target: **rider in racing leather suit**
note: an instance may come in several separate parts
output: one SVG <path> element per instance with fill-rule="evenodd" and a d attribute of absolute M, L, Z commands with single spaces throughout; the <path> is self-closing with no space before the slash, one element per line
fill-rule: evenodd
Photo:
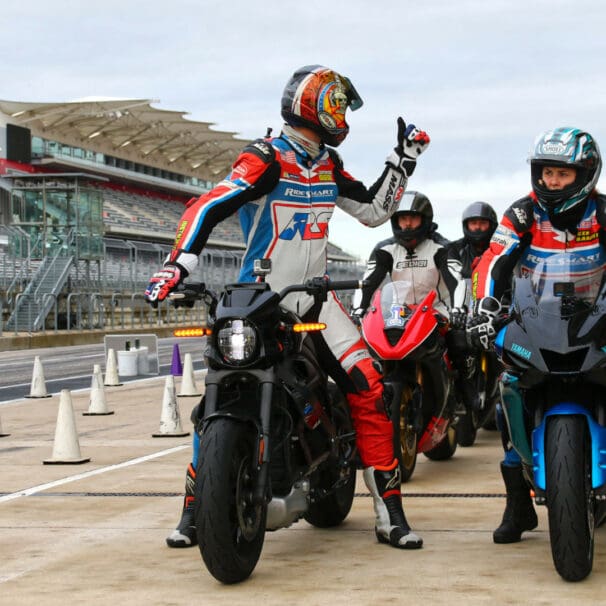
<path fill-rule="evenodd" d="M 406 281 L 413 285 L 408 292 L 410 300 L 400 302 L 411 306 L 419 304 L 432 289 L 437 293 L 435 309 L 446 320 L 451 320 L 446 340 L 450 360 L 457 371 L 457 386 L 465 398 L 477 397 L 473 386 L 468 386 L 467 344 L 464 331 L 466 284 L 461 278 L 461 263 L 457 255 L 451 249 L 448 242 L 436 231 L 437 226 L 433 221 L 433 210 L 429 199 L 420 192 L 406 191 L 391 219 L 393 237 L 378 243 L 371 253 L 363 279 L 368 285 L 357 291 L 354 300 L 354 318 L 363 315 L 370 303 L 373 294 L 388 274 L 392 281 Z M 406 215 L 421 217 L 416 228 L 399 225 L 409 220 Z"/>
<path fill-rule="evenodd" d="M 527 196 L 513 203 L 506 211 L 491 240 L 489 248 L 483 255 L 472 276 L 472 295 L 475 301 L 475 313 L 468 324 L 468 334 L 472 342 L 480 344 L 487 349 L 496 335 L 492 324 L 500 311 L 500 301 L 510 288 L 514 270 L 532 273 L 541 259 L 563 250 L 572 249 L 600 265 L 606 265 L 606 197 L 598 193 L 595 187 L 601 170 L 601 160 L 598 146 L 591 135 L 578 129 L 565 127 L 545 132 L 537 138 L 530 160 L 533 191 Z M 507 492 L 507 503 L 501 524 L 493 533 L 494 543 L 513 543 L 521 540 L 522 532 L 534 529 L 538 522 L 523 473 L 520 456 L 511 446 L 508 429 L 501 413 L 496 417 L 501 430 L 505 454 L 501 469 Z M 509 390 L 524 401 L 525 394 L 517 386 L 518 378 L 511 372 L 504 372 L 501 378 L 503 395 Z"/>
<path fill-rule="evenodd" d="M 272 273 L 265 278 L 274 291 L 327 273 L 328 224 L 336 205 L 366 225 L 375 226 L 388 220 L 399 201 L 419 155 L 430 142 L 426 134 L 398 118 L 398 145 L 388 157 L 384 171 L 370 190 L 346 172 L 337 153 L 324 145 L 337 146 L 349 132 L 344 116 L 347 108 L 357 109 L 363 103 L 348 79 L 322 66 L 307 66 L 296 71 L 286 86 L 282 100 L 282 115 L 286 123 L 279 137 L 258 140 L 246 146 L 235 162 L 229 175 L 212 190 L 189 203 L 180 221 L 173 250 L 163 269 L 152 277 L 145 296 L 152 303 L 164 298 L 197 267 L 198 257 L 216 224 L 238 210 L 247 246 L 239 281 L 255 281 L 252 271 L 254 259 L 272 258 Z M 410 530 L 402 508 L 397 465 L 393 448 L 393 431 L 385 410 L 381 377 L 356 329 L 333 291 L 314 318 L 326 323 L 322 336 L 337 364 L 326 363 L 337 373 L 333 378 L 346 390 L 366 482 L 373 495 L 377 540 L 401 548 L 420 548 L 423 540 Z M 166 540 L 170 547 L 186 547 L 196 543 L 193 513 L 193 490 L 197 454 L 197 432 L 194 437 L 194 458 L 186 476 L 186 497 L 181 520 L 177 528 Z M 307 295 L 293 294 L 284 299 L 284 306 L 308 319 L 313 300 Z"/>

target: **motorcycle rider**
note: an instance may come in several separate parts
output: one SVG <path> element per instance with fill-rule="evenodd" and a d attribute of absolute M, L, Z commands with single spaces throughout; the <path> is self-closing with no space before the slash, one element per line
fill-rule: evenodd
<path fill-rule="evenodd" d="M 464 397 L 472 399 L 477 397 L 475 387 L 466 380 L 467 346 L 464 329 L 467 312 L 465 307 L 466 289 L 465 281 L 461 279 L 461 262 L 449 243 L 438 233 L 430 200 L 422 192 L 408 191 L 403 195 L 397 208 L 391 218 L 392 237 L 378 243 L 371 253 L 363 278 L 368 285 L 355 293 L 353 305 L 353 318 L 361 318 L 370 304 L 373 293 L 381 284 L 386 276 L 390 275 L 392 281 L 405 280 L 414 285 L 410 292 L 412 300 L 401 302 L 410 305 L 418 304 L 434 288 L 437 293 L 435 307 L 445 321 L 450 317 L 450 328 L 445 336 L 450 359 L 458 372 L 461 391 Z"/>
<path fill-rule="evenodd" d="M 530 156 L 532 192 L 513 203 L 505 212 L 492 238 L 488 249 L 481 258 L 472 276 L 472 295 L 475 301 L 474 314 L 468 322 L 468 335 L 472 342 L 488 349 L 496 335 L 495 322 L 501 311 L 501 298 L 510 286 L 513 273 L 516 267 L 531 274 L 540 259 L 565 249 L 570 249 L 604 263 L 606 238 L 606 198 L 595 190 L 602 164 L 599 147 L 591 135 L 577 128 L 561 127 L 541 133 L 537 138 Z M 522 533 L 535 528 L 538 522 L 518 453 L 511 446 L 507 427 L 502 418 L 500 423 L 505 453 L 500 467 L 507 494 L 506 508 L 500 525 L 493 533 L 494 543 L 511 543 L 520 541 Z M 510 390 L 524 401 L 525 393 L 517 385 L 517 377 L 509 371 L 502 375 L 502 390 Z"/>
<path fill-rule="evenodd" d="M 471 279 L 472 269 L 489 245 L 492 236 L 498 224 L 498 219 L 495 211 L 491 205 L 482 201 L 476 201 L 467 206 L 462 213 L 462 223 L 463 237 L 451 243 L 452 248 L 460 260 L 462 265 L 461 275 L 462 279 Z"/>
<path fill-rule="evenodd" d="M 388 220 L 399 201 L 417 160 L 430 142 L 427 134 L 398 118 L 397 145 L 388 156 L 382 174 L 369 190 L 344 170 L 342 160 L 334 149 L 345 139 L 349 131 L 345 114 L 348 107 L 354 111 L 362 105 L 362 100 L 348 78 L 320 65 L 309 65 L 296 70 L 284 88 L 281 104 L 281 114 L 285 122 L 279 137 L 259 139 L 246 146 L 235 162 L 229 175 L 209 192 L 189 202 L 177 230 L 175 244 L 163 268 L 153 275 L 145 294 L 147 300 L 153 304 L 164 299 L 197 267 L 199 255 L 215 225 L 238 210 L 247 244 L 239 281 L 256 281 L 252 271 L 255 258 L 272 259 L 272 273 L 266 277 L 273 290 L 279 291 L 288 285 L 326 274 L 328 226 L 335 205 L 366 225 L 376 226 Z M 294 293 L 284 298 L 284 305 L 308 321 L 319 320 L 328 324 L 322 336 L 326 344 L 325 363 L 334 379 L 345 390 L 352 416 L 366 483 L 372 494 L 376 518 L 376 535 L 379 541 L 403 549 L 421 548 L 423 540 L 409 528 L 402 506 L 398 466 L 393 449 L 393 431 L 384 405 L 382 378 L 353 323 L 333 291 L 320 309 L 311 309 L 313 301 L 308 295 Z M 196 543 L 193 509 L 195 476 L 199 437 L 195 431 L 193 459 L 186 474 L 186 493 L 181 519 L 176 529 L 166 540 L 170 547 L 187 547 Z"/>
<path fill-rule="evenodd" d="M 460 260 L 462 265 L 461 278 L 470 282 L 472 271 L 482 254 L 488 247 L 491 238 L 498 224 L 498 219 L 495 211 L 491 205 L 482 201 L 476 201 L 467 206 L 462 213 L 462 223 L 463 237 L 453 242 L 449 246 L 451 250 Z M 458 361 L 459 365 L 459 375 L 457 387 L 468 404 L 468 409 L 481 406 L 475 382 L 473 378 L 476 371 L 476 361 L 472 351 L 460 352 Z M 465 311 L 468 311 L 468 300 L 466 300 Z M 460 350 L 464 349 L 465 345 L 461 343 Z M 469 288 L 465 296 L 470 297 Z"/>

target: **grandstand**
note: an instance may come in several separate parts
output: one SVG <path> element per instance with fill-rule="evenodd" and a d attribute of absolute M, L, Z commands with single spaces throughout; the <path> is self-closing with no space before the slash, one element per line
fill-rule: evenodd
<path fill-rule="evenodd" d="M 2 320 L 0 332 L 26 332 L 115 328 L 126 323 L 152 326 L 174 322 L 177 318 L 166 305 L 154 311 L 143 303 L 142 293 L 152 272 L 160 266 L 169 251 L 185 202 L 209 189 L 224 176 L 247 140 L 235 138 L 235 133 L 211 130 L 212 123 L 185 120 L 184 113 L 153 108 L 151 100 L 121 99 L 96 99 L 65 103 L 27 103 L 0 100 L 0 291 L 2 298 Z M 245 245 L 236 215 L 218 225 L 209 241 L 196 278 L 216 289 L 236 279 Z M 355 258 L 329 244 L 329 270 L 336 279 L 358 274 Z"/>

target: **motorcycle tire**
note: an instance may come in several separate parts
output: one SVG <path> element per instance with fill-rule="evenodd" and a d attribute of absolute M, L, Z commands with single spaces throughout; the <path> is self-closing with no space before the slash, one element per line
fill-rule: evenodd
<path fill-rule="evenodd" d="M 477 414 L 467 409 L 466 414 L 460 416 L 455 427 L 457 443 L 463 447 L 471 447 L 475 442 L 477 435 Z"/>
<path fill-rule="evenodd" d="M 416 466 L 417 456 L 417 449 L 418 437 L 412 425 L 400 430 L 400 438 L 399 443 L 400 455 L 399 459 L 401 482 L 405 483 L 409 481 L 413 474 Z"/>
<path fill-rule="evenodd" d="M 351 465 L 348 469 L 348 475 L 346 481 L 323 498 L 311 502 L 304 518 L 308 523 L 316 527 L 323 528 L 333 527 L 342 523 L 350 512 L 354 500 L 356 480 L 356 468 Z M 331 489 L 338 477 L 339 469 L 325 469 L 320 472 L 319 481 L 316 487 L 327 490 Z"/>
<path fill-rule="evenodd" d="M 220 418 L 211 422 L 205 429 L 201 439 L 195 497 L 195 518 L 199 547 L 204 563 L 211 574 L 222 583 L 229 584 L 241 582 L 250 576 L 259 560 L 264 541 L 267 511 L 267 503 L 255 504 L 251 500 L 256 474 L 256 432 L 243 422 Z"/>
<path fill-rule="evenodd" d="M 592 569 L 594 549 L 594 509 L 591 493 L 591 450 L 585 418 L 579 415 L 569 416 L 554 416 L 548 420 L 545 439 L 546 483 L 546 502 L 548 511 L 549 531 L 553 561 L 556 569 L 562 578 L 568 581 L 580 581 L 589 575 Z"/>
<path fill-rule="evenodd" d="M 457 448 L 457 442 L 456 431 L 454 427 L 449 426 L 446 434 L 440 443 L 433 448 L 425 452 L 424 455 L 431 460 L 438 461 L 447 460 L 453 456 Z"/>

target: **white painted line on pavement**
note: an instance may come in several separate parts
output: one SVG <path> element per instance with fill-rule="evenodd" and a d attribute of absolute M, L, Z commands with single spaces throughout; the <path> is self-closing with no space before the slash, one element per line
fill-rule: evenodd
<path fill-rule="evenodd" d="M 178 446 L 117 464 L 104 467 L 67 477 L 62 479 L 32 487 L 24 490 L 2 496 L 0 496 L 0 503 L 21 497 L 30 495 L 71 482 L 134 465 L 190 448 L 190 444 Z"/>

